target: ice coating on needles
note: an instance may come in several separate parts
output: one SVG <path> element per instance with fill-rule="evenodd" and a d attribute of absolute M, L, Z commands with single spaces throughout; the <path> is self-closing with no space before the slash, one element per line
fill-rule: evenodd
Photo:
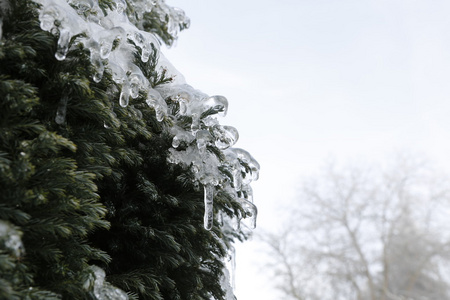
<path fill-rule="evenodd" d="M 24 252 L 24 248 L 21 237 L 22 233 L 17 230 L 11 223 L 1 220 L 0 221 L 0 248 L 4 249 L 12 255 L 13 257 L 17 258 L 21 257 Z"/>
<path fill-rule="evenodd" d="M 234 127 L 220 124 L 217 118 L 226 116 L 228 109 L 228 101 L 225 97 L 218 95 L 209 96 L 193 88 L 185 82 L 184 78 L 170 63 L 160 51 L 160 44 L 163 38 L 154 33 L 145 31 L 145 14 L 152 12 L 163 22 L 167 20 L 167 25 L 170 38 L 165 40 L 170 46 L 175 41 L 180 30 L 188 27 L 190 22 L 182 10 L 169 6 L 162 0 L 136 0 L 132 1 L 114 0 L 112 7 L 101 7 L 99 0 L 34 0 L 41 4 L 39 19 L 42 29 L 50 32 L 58 37 L 55 57 L 59 60 L 65 60 L 71 48 L 80 43 L 89 50 L 91 63 L 95 71 L 92 80 L 100 83 L 105 71 L 110 72 L 113 79 L 121 88 L 117 102 L 125 108 L 137 97 L 145 95 L 147 104 L 154 108 L 157 120 L 161 122 L 166 119 L 170 121 L 162 123 L 163 129 L 173 136 L 172 147 L 169 151 L 169 161 L 192 170 L 192 179 L 199 187 L 203 187 L 205 208 L 204 228 L 210 229 L 214 222 L 214 214 L 213 200 L 218 190 L 224 190 L 233 196 L 243 209 L 242 218 L 249 220 L 250 227 L 254 227 L 257 212 L 251 196 L 250 182 L 258 179 L 259 165 L 249 153 L 239 148 L 233 148 L 239 137 L 238 131 Z M 140 59 L 145 63 L 152 54 L 156 53 L 158 60 L 157 68 L 166 70 L 167 74 L 173 78 L 173 82 L 153 87 L 135 62 L 134 53 L 140 53 Z M 67 100 L 65 95 L 61 100 L 55 119 L 56 123 L 61 125 L 65 123 Z"/>
<path fill-rule="evenodd" d="M 108 300 L 112 299 L 119 300 L 128 300 L 129 298 L 127 294 L 122 290 L 116 287 L 105 281 L 105 277 L 106 275 L 104 270 L 97 266 L 94 265 L 89 267 L 91 273 L 86 282 L 85 283 L 85 288 L 88 290 L 93 290 L 96 299 L 101 300 Z"/>

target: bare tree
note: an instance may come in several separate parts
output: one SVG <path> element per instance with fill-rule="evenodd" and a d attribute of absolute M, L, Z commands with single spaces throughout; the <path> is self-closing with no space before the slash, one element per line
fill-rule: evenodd
<path fill-rule="evenodd" d="M 366 300 L 435 300 L 450 299 L 450 223 L 449 219 L 450 207 L 449 178 L 440 174 L 423 164 L 400 158 L 388 171 L 372 168 L 338 168 L 330 164 L 321 175 L 305 182 L 298 203 L 292 206 L 292 219 L 287 222 L 285 230 L 277 234 L 266 234 L 263 238 L 269 249 L 270 265 L 275 272 L 279 289 L 291 299 L 306 300 L 325 299 Z"/>

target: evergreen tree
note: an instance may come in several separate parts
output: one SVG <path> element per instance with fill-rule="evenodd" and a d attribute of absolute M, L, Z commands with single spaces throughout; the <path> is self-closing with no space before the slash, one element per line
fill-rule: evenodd
<path fill-rule="evenodd" d="M 174 70 L 160 69 L 162 57 L 152 37 L 156 36 L 169 46 L 176 38 L 178 31 L 189 27 L 189 22 L 182 11 L 169 7 L 163 2 L 101 0 L 97 1 L 71 1 L 71 7 L 64 1 L 44 1 L 18 0 L 2 3 L 2 37 L 0 41 L 0 189 L 0 298 L 5 299 L 112 299 L 224 299 L 225 287 L 221 285 L 223 261 L 235 239 L 245 240 L 247 233 L 240 229 L 230 229 L 229 218 L 255 217 L 256 210 L 251 201 L 250 181 L 257 178 L 258 164 L 244 150 L 228 148 L 238 139 L 234 128 L 220 125 L 212 116 L 227 110 L 223 96 L 208 97 L 182 83 Z M 212 201 L 212 194 L 215 202 L 212 213 L 205 216 L 205 206 Z M 103 24 L 124 16 L 121 27 Z M 103 33 L 111 31 L 115 33 L 103 39 Z M 108 29 L 97 30 L 95 22 Z M 119 60 L 107 59 L 111 52 Z"/>

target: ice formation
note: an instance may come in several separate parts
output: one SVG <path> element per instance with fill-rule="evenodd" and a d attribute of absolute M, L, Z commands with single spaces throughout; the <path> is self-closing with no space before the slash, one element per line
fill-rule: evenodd
<path fill-rule="evenodd" d="M 125 107 L 140 95 L 145 95 L 147 104 L 155 110 L 157 120 L 171 119 L 170 125 L 163 125 L 173 138 L 168 161 L 192 170 L 194 182 L 203 187 L 205 208 L 204 227 L 208 229 L 212 228 L 214 217 L 213 200 L 217 190 L 225 190 L 233 195 L 241 205 L 244 213 L 240 217 L 247 220 L 250 227 L 255 228 L 257 211 L 252 199 L 250 183 L 258 179 L 259 165 L 249 153 L 239 148 L 232 148 L 240 136 L 234 127 L 220 124 L 216 116 L 226 116 L 229 104 L 225 97 L 217 95 L 209 96 L 193 88 L 185 82 L 184 77 L 171 65 L 160 51 L 160 42 L 162 38 L 153 33 L 144 31 L 144 13 L 149 12 L 156 13 L 162 23 L 167 22 L 168 31 L 174 42 L 179 30 L 189 26 L 189 20 L 182 10 L 168 6 L 163 0 L 136 0 L 132 1 L 114 0 L 111 7 L 101 7 L 101 0 L 34 0 L 41 4 L 39 19 L 41 28 L 58 36 L 57 48 L 55 56 L 58 60 L 66 59 L 69 49 L 79 42 L 90 50 L 90 59 L 95 71 L 92 80 L 100 82 L 106 69 L 111 73 L 113 79 L 121 88 L 118 101 L 121 106 Z M 158 68 L 162 68 L 175 79 L 170 83 L 152 87 L 140 68 L 134 63 L 134 54 L 139 50 L 143 62 L 148 60 L 153 51 L 157 51 L 158 59 Z M 57 124 L 64 124 L 66 115 L 67 97 L 63 95 L 57 110 L 55 120 Z"/>
<path fill-rule="evenodd" d="M 105 281 L 105 271 L 99 267 L 94 265 L 95 266 L 90 266 L 90 271 L 92 272 L 89 276 L 85 284 L 85 288 L 88 290 L 93 290 L 94 296 L 95 294 L 96 299 L 101 300 L 129 300 L 128 295 L 122 290 L 112 285 Z"/>
<path fill-rule="evenodd" d="M 21 238 L 21 232 L 15 229 L 14 226 L 7 222 L 0 219 L 0 246 L 3 246 L 7 251 L 11 253 L 12 256 L 18 258 L 23 255 L 24 249 L 23 244 Z"/>

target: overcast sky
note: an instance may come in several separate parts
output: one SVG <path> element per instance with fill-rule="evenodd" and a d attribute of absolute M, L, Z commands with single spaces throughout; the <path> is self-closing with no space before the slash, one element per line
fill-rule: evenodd
<path fill-rule="evenodd" d="M 241 135 L 237 146 L 248 150 L 261 164 L 260 180 L 252 184 L 256 203 L 259 209 L 258 228 L 269 229 L 282 222 L 282 214 L 276 209 L 294 202 L 299 179 L 317 169 L 331 156 L 338 160 L 359 159 L 379 159 L 397 151 L 408 151 L 424 154 L 450 169 L 450 0 L 372 0 L 283 0 L 277 1 L 255 0 L 166 0 L 170 4 L 182 8 L 191 19 L 191 28 L 181 33 L 177 45 L 172 49 L 163 51 L 175 67 L 183 74 L 190 85 L 210 95 L 223 95 L 229 99 L 229 115 L 221 120 L 221 124 L 235 126 Z M 241 300 L 253 299 L 266 300 L 280 299 L 269 285 L 269 272 L 258 269 L 260 247 L 254 242 L 247 242 L 238 248 L 237 296 Z"/>

